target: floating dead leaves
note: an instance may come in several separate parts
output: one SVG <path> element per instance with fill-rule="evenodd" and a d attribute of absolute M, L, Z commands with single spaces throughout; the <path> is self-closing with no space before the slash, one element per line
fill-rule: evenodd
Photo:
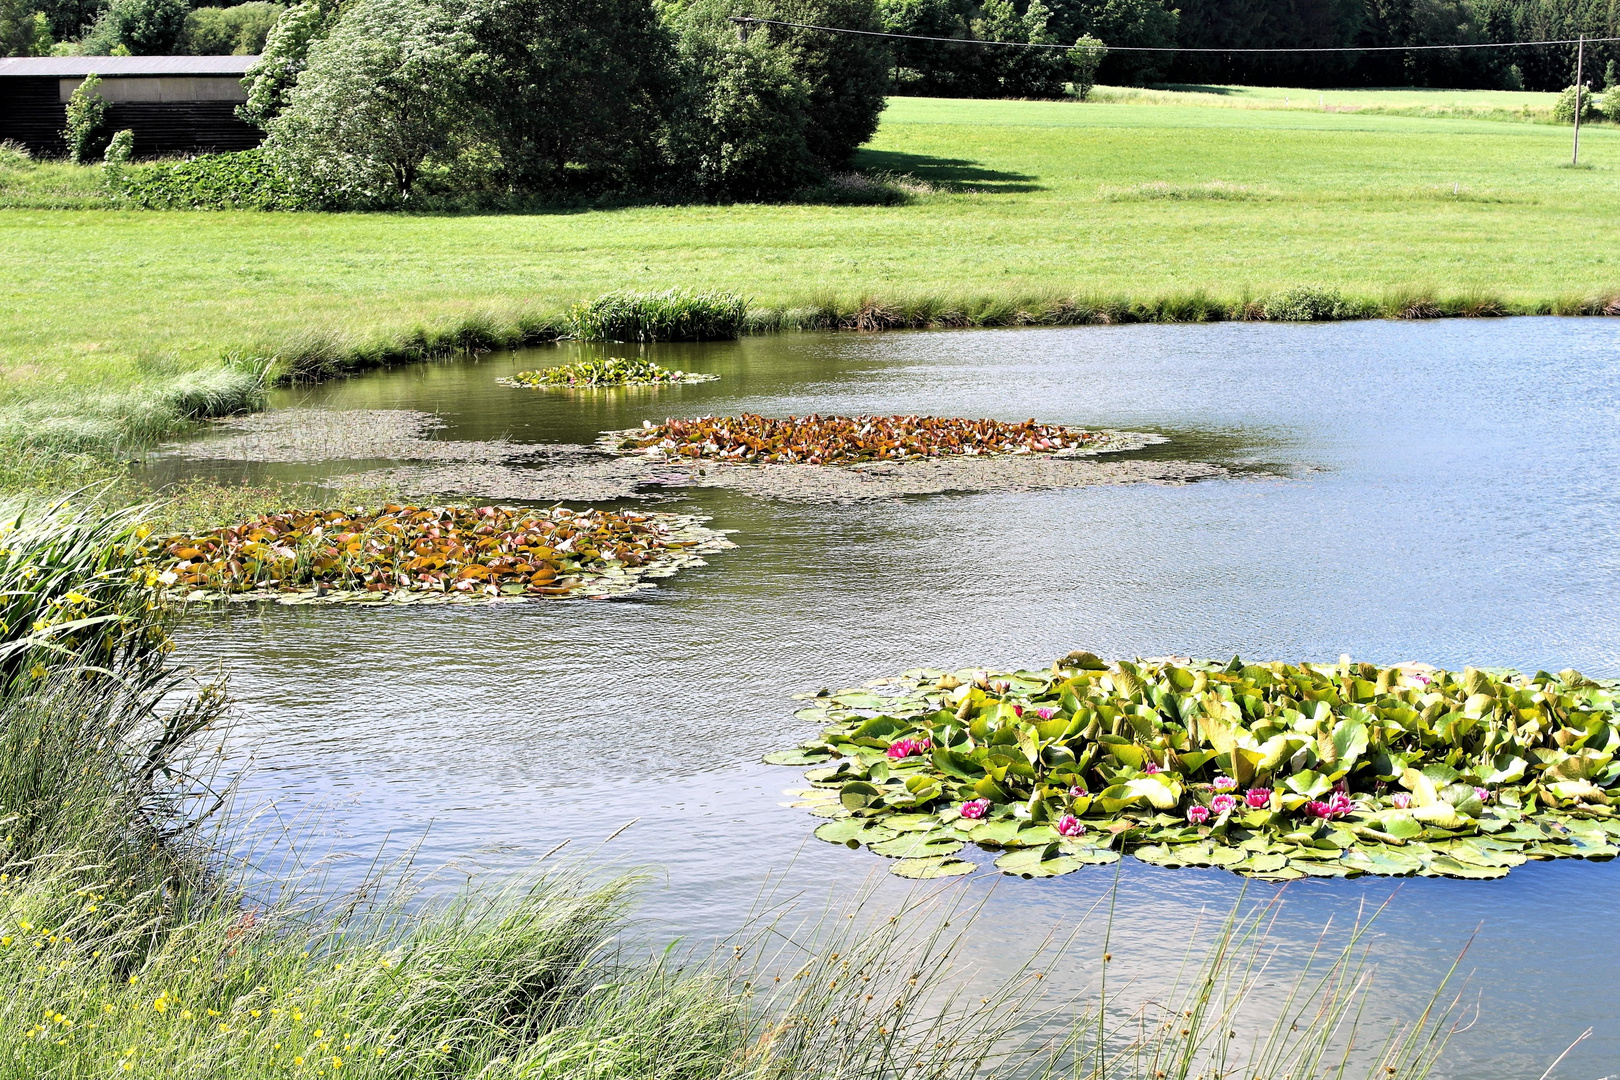
<path fill-rule="evenodd" d="M 1092 452 L 1107 442 L 1109 433 L 1026 421 L 1010 423 L 989 419 L 938 418 L 925 416 L 849 417 L 812 415 L 775 420 L 750 413 L 734 417 L 705 417 L 694 419 L 669 419 L 659 426 L 646 421 L 642 429 L 611 434 L 618 449 L 749 464 L 771 463 L 829 465 L 936 458 L 946 456 L 1033 454 L 1064 455 Z"/>
<path fill-rule="evenodd" d="M 523 388 L 595 388 L 631 385 L 655 385 L 699 383 L 718 380 L 719 375 L 664 368 L 646 358 L 609 357 L 585 359 L 550 368 L 520 372 L 513 376 L 496 379 L 500 385 Z"/>
<path fill-rule="evenodd" d="M 702 527 L 703 518 L 659 513 L 515 509 L 494 506 L 435 508 L 390 504 L 374 510 L 290 510 L 196 536 L 167 537 L 159 543 L 153 557 L 164 580 L 189 600 L 276 600 L 282 603 L 357 602 L 418 603 L 566 597 L 605 597 L 650 587 L 646 579 L 666 577 L 685 567 L 705 565 L 702 556 L 734 545 L 721 534 Z"/>
<path fill-rule="evenodd" d="M 901 876 L 945 876 L 975 869 L 956 854 L 970 843 L 999 852 L 996 868 L 1021 877 L 1053 877 L 1127 855 L 1165 867 L 1217 867 L 1265 880 L 1392 874 L 1497 879 L 1525 861 L 1569 857 L 1610 860 L 1620 850 L 1620 682 L 1591 680 L 1572 670 L 1528 675 L 1502 669 L 1439 670 L 1427 665 L 1303 664 L 1162 660 L 1108 663 L 1077 651 L 1045 671 L 919 670 L 834 693 L 822 690 L 799 716 L 825 725 L 819 737 L 765 758 L 774 765 L 813 766 L 793 804 L 829 821 L 815 830 L 819 838 L 892 857 Z"/>

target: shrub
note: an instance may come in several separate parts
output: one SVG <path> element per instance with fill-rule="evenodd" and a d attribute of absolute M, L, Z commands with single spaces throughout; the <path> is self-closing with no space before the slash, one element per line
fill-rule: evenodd
<path fill-rule="evenodd" d="M 733 339 L 738 336 L 746 317 L 747 300 L 730 293 L 704 293 L 671 290 L 659 293 L 613 292 L 575 306 L 570 313 L 573 336 L 586 340 L 640 341 L 696 341 Z"/>
<path fill-rule="evenodd" d="M 118 55 L 117 50 L 120 46 L 127 50 L 126 55 L 162 55 L 174 52 L 191 9 L 187 0 L 111 0 L 81 43 L 81 52 L 85 55 Z"/>
<path fill-rule="evenodd" d="M 114 134 L 104 152 L 103 159 L 106 165 L 115 167 L 127 164 L 133 156 L 134 134 L 131 129 L 123 129 Z"/>
<path fill-rule="evenodd" d="M 1262 310 L 1266 320 L 1299 322 L 1339 320 L 1354 317 L 1354 310 L 1336 290 L 1310 286 L 1296 286 L 1267 298 L 1263 303 Z"/>
<path fill-rule="evenodd" d="M 1576 87 L 1572 85 L 1561 93 L 1554 107 L 1552 116 L 1555 123 L 1573 124 L 1575 115 Z M 1585 122 L 1598 119 L 1600 114 L 1590 87 L 1584 85 L 1580 91 L 1580 102 L 1581 120 Z"/>
<path fill-rule="evenodd" d="M 307 64 L 308 53 L 313 43 L 325 37 L 337 20 L 338 8 L 335 0 L 306 0 L 285 10 L 266 37 L 260 59 L 247 69 L 246 78 L 248 99 L 236 112 L 240 118 L 263 129 L 285 108 L 292 87 Z"/>
<path fill-rule="evenodd" d="M 146 209 L 240 209 L 269 210 L 289 208 L 293 202 L 291 186 L 259 148 L 240 152 L 205 155 L 184 162 L 158 164 L 126 182 L 123 194 L 126 201 Z"/>
<path fill-rule="evenodd" d="M 264 50 L 268 35 L 285 9 L 282 5 L 264 0 L 252 0 L 235 6 L 221 8 L 203 7 L 193 10 L 186 17 L 177 46 L 179 53 L 190 55 L 256 55 Z"/>
<path fill-rule="evenodd" d="M 92 71 L 73 92 L 65 111 L 66 125 L 62 133 L 67 143 L 70 159 L 76 164 L 84 164 L 92 155 L 97 141 L 105 124 L 109 104 L 99 93 L 100 78 Z"/>
<path fill-rule="evenodd" d="M 284 174 L 298 201 L 317 206 L 360 208 L 395 205 L 409 201 L 428 161 L 449 162 L 469 134 L 466 119 L 474 43 L 449 10 L 434 0 L 354 0 L 344 11 L 330 34 L 310 47 L 308 63 L 288 97 L 286 109 L 270 123 L 265 149 L 272 166 Z"/>

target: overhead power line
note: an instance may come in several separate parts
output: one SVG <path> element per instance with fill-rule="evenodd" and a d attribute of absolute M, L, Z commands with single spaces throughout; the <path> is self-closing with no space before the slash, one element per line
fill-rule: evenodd
<path fill-rule="evenodd" d="M 1109 52 L 1247 54 L 1300 54 L 1398 52 L 1501 48 L 1524 48 L 1581 44 L 1581 38 L 1517 42 L 1434 45 L 1333 47 L 1234 47 L 1126 46 L 1102 45 Z M 747 16 L 734 16 L 729 19 L 740 26 L 774 26 L 818 31 L 836 34 L 951 44 L 1069 50 L 1075 49 L 1074 45 L 986 40 L 973 38 L 939 37 L 831 27 Z M 1585 37 L 1586 44 L 1620 42 L 1620 37 Z"/>

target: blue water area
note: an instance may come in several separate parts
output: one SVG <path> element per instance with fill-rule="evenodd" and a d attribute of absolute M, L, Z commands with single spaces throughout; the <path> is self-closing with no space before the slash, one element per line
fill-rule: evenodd
<path fill-rule="evenodd" d="M 569 443 L 666 415 L 917 412 L 1151 430 L 1171 437 L 1154 455 L 1222 461 L 1233 477 L 1194 484 L 944 496 L 854 505 L 796 503 L 703 489 L 671 507 L 709 514 L 740 546 L 636 598 L 474 608 L 240 610 L 188 620 L 181 653 L 198 664 L 224 664 L 240 705 L 233 745 L 253 758 L 243 797 L 292 821 L 318 812 L 322 841 L 362 856 L 423 837 L 417 863 L 502 875 L 569 841 L 564 853 L 657 870 L 641 902 L 646 933 L 702 941 L 736 929 L 765 884 L 811 908 L 871 885 L 879 908 L 909 893 L 876 856 L 810 840 L 815 819 L 783 804 L 798 772 L 759 764 L 760 755 L 807 737 L 789 694 L 856 683 L 916 666 L 1040 666 L 1077 647 L 1108 657 L 1166 655 L 1496 665 L 1620 676 L 1620 335 L 1612 321 L 1547 319 L 1413 323 L 1103 327 L 877 335 L 797 335 L 653 351 L 663 364 L 721 373 L 719 382 L 618 393 L 537 392 L 497 387 L 496 376 L 571 357 L 568 347 L 393 371 L 284 395 L 277 404 L 435 410 L 447 437 Z M 1318 879 L 1276 887 L 1213 871 L 1160 869 L 1129 861 L 1038 883 L 986 874 L 947 885 L 984 903 L 967 952 L 982 979 L 1013 968 L 1047 937 L 1081 928 L 1072 954 L 1051 970 L 1053 988 L 1082 988 L 1096 978 L 1105 920 L 1093 908 L 1115 888 L 1110 983 L 1127 1003 L 1163 994 L 1185 949 L 1234 905 L 1279 899 L 1266 978 L 1282 986 L 1327 930 L 1330 943 L 1386 899 L 1368 940 L 1375 988 L 1361 1022 L 1370 1030 L 1415 1017 L 1466 946 L 1453 984 L 1468 1019 L 1435 1075 L 1479 1080 L 1537 1077 L 1587 1026 L 1594 1028 L 1552 1075 L 1588 1079 L 1620 1072 L 1620 983 L 1614 973 L 1620 866 L 1578 861 L 1531 864 L 1498 881 Z"/>

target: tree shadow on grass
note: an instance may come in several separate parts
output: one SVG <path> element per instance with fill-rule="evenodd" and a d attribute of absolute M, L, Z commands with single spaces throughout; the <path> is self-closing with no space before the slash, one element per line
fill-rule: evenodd
<path fill-rule="evenodd" d="M 862 172 L 900 174 L 909 176 L 944 190 L 963 192 L 1006 193 L 1030 192 L 1044 190 L 1043 186 L 1032 182 L 1038 179 L 1036 175 L 989 169 L 974 161 L 892 151 L 863 149 L 858 151 L 854 163 Z"/>

